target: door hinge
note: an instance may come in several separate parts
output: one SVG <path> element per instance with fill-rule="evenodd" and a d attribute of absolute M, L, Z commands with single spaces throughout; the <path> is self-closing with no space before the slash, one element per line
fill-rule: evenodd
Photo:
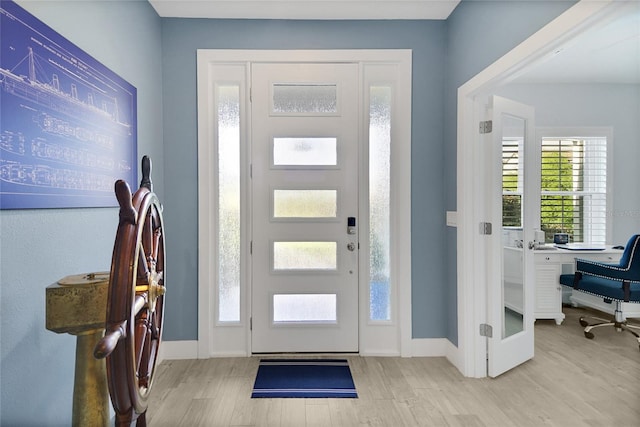
<path fill-rule="evenodd" d="M 480 336 L 489 337 L 487 338 L 492 338 L 492 326 L 488 324 L 480 324 Z"/>
<path fill-rule="evenodd" d="M 488 222 L 481 222 L 480 225 L 480 234 L 483 235 L 491 235 L 492 233 L 492 223 Z"/>
<path fill-rule="evenodd" d="M 252 317 L 250 317 L 249 321 L 250 325 L 249 324 L 250 328 L 250 331 L 252 331 Z"/>
<path fill-rule="evenodd" d="M 253 177 L 253 171 L 252 164 L 250 164 L 249 167 L 249 171 L 250 179 L 254 178 Z"/>
<path fill-rule="evenodd" d="M 253 243 L 253 241 L 250 241 L 250 255 L 252 255 Z"/>
<path fill-rule="evenodd" d="M 479 132 L 480 134 L 484 134 L 491 133 L 492 131 L 492 123 L 491 119 L 486 121 L 481 121 L 479 124 Z"/>

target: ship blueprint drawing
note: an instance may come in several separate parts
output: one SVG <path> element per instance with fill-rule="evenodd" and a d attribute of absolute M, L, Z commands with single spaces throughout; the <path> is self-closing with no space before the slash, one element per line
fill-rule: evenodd
<path fill-rule="evenodd" d="M 137 167 L 136 88 L 123 79 L 12 1 L 1 0 L 0 5 L 0 209 L 16 209 L 119 206 L 113 191 L 115 180 L 122 179 L 133 184 L 137 179 Z"/>

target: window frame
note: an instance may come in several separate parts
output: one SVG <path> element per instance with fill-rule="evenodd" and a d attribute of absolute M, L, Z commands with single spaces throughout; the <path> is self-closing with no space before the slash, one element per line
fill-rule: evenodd
<path fill-rule="evenodd" d="M 557 195 L 576 196 L 594 194 L 594 191 L 551 191 L 543 194 L 541 181 L 542 177 L 541 165 L 542 155 L 542 139 L 588 139 L 601 138 L 606 140 L 606 172 L 607 180 L 605 189 L 605 235 L 604 242 L 597 242 L 585 241 L 588 243 L 601 243 L 610 244 L 612 232 L 612 221 L 609 220 L 611 208 L 613 205 L 612 179 L 610 179 L 610 171 L 612 171 L 613 147 L 613 132 L 611 127 L 593 127 L 586 126 L 582 127 L 540 127 L 536 128 L 536 139 L 540 155 L 537 160 L 537 166 L 539 178 L 538 183 L 538 205 L 536 211 L 538 216 L 537 221 L 537 228 L 541 230 L 541 200 L 543 195 Z M 582 218 L 586 229 L 588 225 L 588 218 Z M 589 234 L 585 229 L 585 237 Z"/>

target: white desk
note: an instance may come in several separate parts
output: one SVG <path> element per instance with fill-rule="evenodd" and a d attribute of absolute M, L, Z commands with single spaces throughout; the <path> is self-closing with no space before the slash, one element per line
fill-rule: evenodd
<path fill-rule="evenodd" d="M 600 251 L 581 251 L 560 249 L 540 250 L 535 250 L 534 255 L 536 288 L 535 313 L 535 319 L 554 319 L 559 326 L 565 317 L 562 312 L 563 292 L 572 305 L 577 306 L 581 305 L 590 307 L 613 314 L 616 304 L 607 304 L 602 299 L 580 291 L 576 291 L 569 287 L 564 287 L 559 284 L 559 278 L 561 274 L 572 274 L 575 269 L 575 258 L 587 259 L 602 262 L 614 263 L 619 261 L 623 251 L 608 248 Z M 633 304 L 623 303 L 622 308 L 624 317 L 640 317 L 640 304 Z"/>

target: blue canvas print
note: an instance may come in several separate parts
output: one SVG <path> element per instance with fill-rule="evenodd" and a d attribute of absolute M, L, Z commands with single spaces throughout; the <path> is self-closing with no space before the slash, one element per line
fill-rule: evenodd
<path fill-rule="evenodd" d="M 4 1 L 0 2 L 0 209 L 14 209 L 118 206 L 113 190 L 115 181 L 121 178 L 132 184 L 137 180 L 136 88 L 12 1 Z"/>

